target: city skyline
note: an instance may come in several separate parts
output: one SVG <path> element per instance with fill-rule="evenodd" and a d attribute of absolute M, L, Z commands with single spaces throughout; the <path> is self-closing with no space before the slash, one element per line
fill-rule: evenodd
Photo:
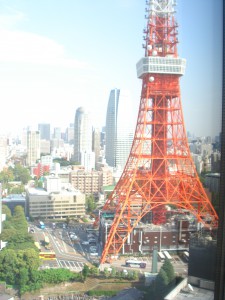
<path fill-rule="evenodd" d="M 54 1 L 31 3 L 24 1 L 11 0 L 1 1 L 0 24 L 0 33 L 2 44 L 0 51 L 0 96 L 2 100 L 4 113 L 0 122 L 2 131 L 6 132 L 18 130 L 23 127 L 36 125 L 40 123 L 50 123 L 52 127 L 66 128 L 73 122 L 76 109 L 80 106 L 84 106 L 92 113 L 94 126 L 101 127 L 105 125 L 106 113 L 109 92 L 114 88 L 122 90 L 128 90 L 132 96 L 130 102 L 137 116 L 141 92 L 141 82 L 136 75 L 136 64 L 139 59 L 144 56 L 143 41 L 143 30 L 146 26 L 144 17 L 145 11 L 145 1 L 135 0 L 130 1 L 120 0 L 105 4 L 102 0 L 95 3 L 88 1 L 81 3 Z M 222 88 L 222 1 L 188 1 L 178 0 L 177 4 L 178 36 L 180 43 L 178 47 L 178 53 L 180 57 L 187 59 L 187 70 L 181 81 L 181 94 L 186 130 L 198 136 L 209 135 L 218 135 L 220 131 Z"/>

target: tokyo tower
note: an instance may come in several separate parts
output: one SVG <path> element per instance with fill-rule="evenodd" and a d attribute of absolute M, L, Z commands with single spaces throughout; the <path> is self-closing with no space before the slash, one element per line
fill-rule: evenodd
<path fill-rule="evenodd" d="M 107 237 L 102 254 L 101 263 L 105 262 L 111 257 L 119 253 L 125 242 L 129 239 L 129 235 L 146 214 L 152 213 L 152 224 L 165 224 L 167 207 L 176 207 L 179 211 L 188 210 L 202 226 L 211 229 L 217 227 L 218 217 L 200 181 L 189 149 L 184 122 L 180 92 L 180 86 L 179 81 L 185 70 L 186 61 L 178 56 L 177 50 L 178 38 L 177 23 L 175 19 L 175 0 L 148 0 L 146 11 L 147 25 L 144 38 L 145 55 L 137 64 L 137 75 L 142 81 L 142 89 L 135 133 L 129 157 L 122 174 L 117 184 L 107 200 L 102 211 L 114 213 L 114 218 Z"/>

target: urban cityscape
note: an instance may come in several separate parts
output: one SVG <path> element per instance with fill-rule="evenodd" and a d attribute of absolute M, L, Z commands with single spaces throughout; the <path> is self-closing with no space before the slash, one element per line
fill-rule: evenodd
<path fill-rule="evenodd" d="M 215 116 L 212 129 L 207 135 L 207 129 L 211 120 L 207 111 L 210 105 L 206 103 L 205 117 L 195 121 L 186 117 L 190 113 L 183 101 L 183 89 L 189 61 L 182 57 L 178 48 L 179 33 L 178 24 L 184 16 L 176 11 L 180 4 L 173 0 L 150 0 L 145 3 L 145 26 L 143 30 L 143 51 L 136 65 L 139 88 L 139 104 L 133 102 L 134 95 L 127 88 L 111 87 L 107 90 L 106 105 L 99 112 L 99 123 L 97 111 L 91 108 L 95 101 L 90 106 L 81 100 L 73 110 L 70 106 L 70 115 L 67 127 L 55 126 L 43 111 L 46 122 L 42 122 L 43 102 L 38 108 L 40 119 L 31 115 L 27 125 L 21 131 L 19 122 L 12 133 L 8 127 L 2 128 L 0 136 L 0 184 L 1 190 L 0 221 L 0 273 L 1 287 L 0 298 L 29 300 L 36 299 L 132 299 L 214 299 L 216 269 L 217 233 L 219 223 L 221 166 L 221 115 Z M 222 91 L 215 91 L 215 112 L 219 114 L 219 98 Z M 193 122 L 201 126 L 206 121 L 206 128 L 193 130 Z M 62 65 L 79 62 L 63 60 Z M 59 107 L 63 112 L 63 102 Z M 85 63 L 80 68 L 86 69 Z"/>

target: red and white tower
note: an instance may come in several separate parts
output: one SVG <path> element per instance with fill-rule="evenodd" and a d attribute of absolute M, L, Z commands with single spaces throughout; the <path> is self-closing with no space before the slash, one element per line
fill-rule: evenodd
<path fill-rule="evenodd" d="M 135 134 L 129 157 L 120 179 L 104 206 L 103 211 L 113 211 L 115 215 L 114 220 L 109 232 L 102 254 L 101 262 L 104 263 L 108 257 L 118 254 L 132 231 L 146 214 L 152 213 L 153 224 L 165 224 L 166 207 L 172 205 L 181 210 L 188 210 L 204 226 L 212 228 L 217 227 L 218 217 L 200 181 L 190 154 L 185 128 L 181 102 L 179 81 L 185 70 L 186 61 L 178 56 L 177 49 L 177 24 L 175 18 L 175 0 L 148 0 L 146 9 L 147 26 L 145 30 L 145 55 L 137 64 L 137 75 L 142 81 L 142 87 L 140 103 Z"/>

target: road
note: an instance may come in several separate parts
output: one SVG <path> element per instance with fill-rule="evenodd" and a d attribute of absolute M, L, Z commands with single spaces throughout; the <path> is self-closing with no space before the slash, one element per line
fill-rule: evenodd
<path fill-rule="evenodd" d="M 56 260 L 47 260 L 43 261 L 42 268 L 67 268 L 71 270 L 76 272 L 80 272 L 83 268 L 84 264 L 94 263 L 94 262 L 98 263 L 101 255 L 101 250 L 95 234 L 90 234 L 92 235 L 91 239 L 96 239 L 96 252 L 93 257 L 93 254 L 90 250 L 90 245 L 83 245 L 81 241 L 86 241 L 90 238 L 89 234 L 87 230 L 88 225 L 79 225 L 81 224 L 70 225 L 69 228 L 63 228 L 63 224 L 57 224 L 56 228 L 52 228 L 52 223 L 46 225 L 46 229 L 41 229 L 35 226 L 34 240 L 41 243 L 44 239 L 45 234 L 49 237 L 51 248 L 56 254 Z M 176 274 L 181 275 L 187 275 L 188 269 L 187 263 L 182 260 L 178 255 L 173 255 L 171 261 L 174 267 Z M 152 268 L 152 256 L 147 256 L 138 258 L 138 260 L 143 260 L 147 264 L 145 269 L 137 269 L 142 273 L 147 272 L 151 272 Z M 120 259 L 114 261 L 111 266 L 121 270 L 134 270 L 134 268 L 127 268 L 125 265 L 125 258 L 120 257 Z M 70 234 L 75 234 L 78 238 L 71 241 Z M 157 265 L 158 270 L 159 270 L 163 262 L 158 262 Z M 106 267 L 110 267 L 110 264 L 105 264 L 102 268 Z M 44 248 L 42 251 L 46 251 Z"/>
<path fill-rule="evenodd" d="M 88 264 L 92 263 L 96 261 L 96 257 L 91 258 L 90 251 L 90 245 L 82 245 L 81 241 L 88 239 L 86 230 L 86 226 L 78 224 L 67 228 L 63 228 L 61 224 L 57 224 L 56 228 L 53 229 L 51 224 L 44 224 L 46 225 L 45 229 L 41 229 L 37 226 L 32 225 L 31 223 L 30 227 L 34 228 L 33 236 L 35 240 L 40 243 L 42 249 L 40 250 L 43 252 L 53 251 L 56 255 L 56 259 L 52 260 L 43 260 L 42 268 L 67 268 L 73 271 L 80 272 L 83 268 L 84 264 Z M 49 238 L 50 244 L 50 250 L 46 250 L 43 244 L 46 234 Z M 75 240 L 71 240 L 70 233 L 77 234 L 75 235 L 79 238 Z"/>

